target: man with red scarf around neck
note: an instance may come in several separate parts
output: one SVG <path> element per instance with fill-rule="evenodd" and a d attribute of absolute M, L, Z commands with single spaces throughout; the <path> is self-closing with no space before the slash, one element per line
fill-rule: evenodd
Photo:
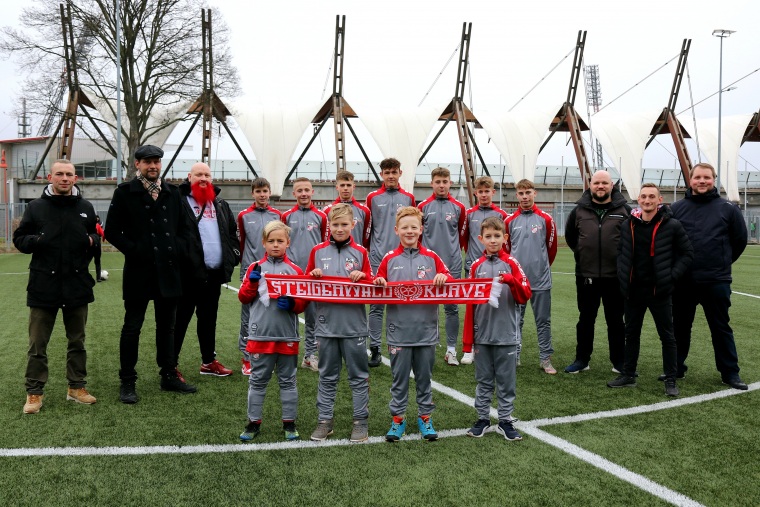
<path fill-rule="evenodd" d="M 197 163 L 192 166 L 187 178 L 179 187 L 184 209 L 196 225 L 193 231 L 194 241 L 188 253 L 191 260 L 191 268 L 182 274 L 183 294 L 178 304 L 175 331 L 175 354 L 178 365 L 180 352 L 193 312 L 197 317 L 197 333 L 202 359 L 200 373 L 204 375 L 228 376 L 233 372 L 221 364 L 215 357 L 215 337 L 218 308 L 222 284 L 230 281 L 232 273 L 240 258 L 236 221 L 227 203 L 218 197 L 220 189 L 212 184 L 211 168 L 203 163 Z"/>

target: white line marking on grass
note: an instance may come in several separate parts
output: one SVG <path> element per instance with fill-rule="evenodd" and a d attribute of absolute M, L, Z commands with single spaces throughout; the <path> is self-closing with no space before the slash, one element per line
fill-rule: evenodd
<path fill-rule="evenodd" d="M 533 437 L 557 448 L 616 477 L 665 501 L 678 506 L 691 506 L 695 507 L 703 505 L 678 492 L 665 487 L 643 476 L 618 465 L 598 455 L 540 429 L 532 426 L 528 423 L 517 423 L 516 426 Z"/>
<path fill-rule="evenodd" d="M 336 439 L 319 442 L 308 440 L 256 444 L 252 443 L 212 445 L 182 446 L 148 446 L 126 447 L 77 447 L 0 449 L 0 457 L 96 456 L 148 455 L 165 454 L 192 454 L 271 451 L 299 449 L 311 449 L 325 447 L 335 447 L 386 443 L 384 435 L 379 437 L 370 437 L 366 443 L 354 443 L 347 439 Z M 455 429 L 438 432 L 439 439 L 455 437 L 460 437 L 466 435 L 467 429 Z M 422 440 L 418 433 L 404 436 L 402 442 L 417 440 Z"/>
<path fill-rule="evenodd" d="M 735 294 L 749 297 L 753 298 L 760 299 L 760 296 L 746 293 L 736 291 L 732 291 L 733 294 Z"/>
<path fill-rule="evenodd" d="M 760 389 L 760 382 L 756 382 L 748 385 L 748 390 L 745 391 L 729 388 L 716 392 L 660 402 L 648 405 L 638 406 L 628 408 L 582 414 L 579 415 L 532 420 L 521 424 L 536 427 L 560 424 L 564 424 L 631 415 L 646 413 L 689 405 L 742 394 Z"/>

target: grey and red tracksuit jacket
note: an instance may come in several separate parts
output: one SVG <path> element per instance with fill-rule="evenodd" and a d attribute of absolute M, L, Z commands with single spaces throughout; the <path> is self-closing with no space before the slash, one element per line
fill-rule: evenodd
<path fill-rule="evenodd" d="M 509 214 L 494 204 L 489 206 L 474 206 L 466 211 L 464 225 L 461 233 L 463 244 L 466 253 L 465 262 L 465 269 L 469 271 L 471 266 L 482 254 L 483 250 L 483 246 L 479 239 L 481 224 L 486 218 L 493 217 L 499 217 L 503 222 Z"/>
<path fill-rule="evenodd" d="M 277 299 L 271 299 L 267 307 L 260 300 L 258 292 L 259 283 L 251 283 L 249 276 L 252 270 L 258 265 L 263 275 L 269 274 L 302 275 L 303 271 L 285 256 L 281 258 L 275 258 L 269 257 L 265 254 L 264 258 L 251 264 L 246 272 L 237 296 L 242 304 L 250 304 L 250 311 L 247 352 L 252 353 L 270 353 L 297 354 L 299 338 L 297 314 L 302 313 L 308 304 L 308 301 L 294 298 L 295 304 L 294 308 L 288 311 L 277 308 Z M 275 342 L 288 342 L 292 345 L 282 345 Z"/>
<path fill-rule="evenodd" d="M 311 251 L 314 247 L 322 242 L 325 234 L 327 219 L 326 215 L 312 204 L 309 208 L 305 208 L 297 205 L 282 214 L 282 221 L 291 228 L 290 239 L 290 245 L 287 250 L 287 254 L 288 258 L 303 270 L 306 268 Z"/>
<path fill-rule="evenodd" d="M 484 278 L 493 279 L 505 273 L 511 273 L 513 278 L 512 282 L 503 287 L 498 300 L 499 304 L 497 309 L 487 303 L 474 305 L 467 305 L 463 330 L 463 352 L 471 352 L 473 343 L 491 345 L 517 345 L 520 341 L 520 310 L 518 305 L 525 304 L 532 295 L 530 283 L 521 266 L 515 258 L 503 250 L 495 255 L 484 254 L 471 265 L 470 278 Z"/>
<path fill-rule="evenodd" d="M 388 189 L 384 185 L 379 189 L 369 193 L 365 205 L 370 211 L 370 224 L 364 244 L 368 245 L 370 262 L 372 266 L 379 266 L 385 254 L 394 249 L 398 244 L 398 238 L 394 233 L 397 210 L 402 207 L 415 205 L 414 195 L 400 188 Z"/>
<path fill-rule="evenodd" d="M 455 277 L 460 277 L 462 272 L 462 259 L 461 250 L 464 245 L 464 238 L 461 234 L 464 227 L 466 211 L 464 205 L 455 199 L 450 194 L 445 197 L 438 197 L 434 194 L 418 205 L 423 215 L 423 230 L 420 243 L 427 248 L 432 250 L 438 254 Z"/>
<path fill-rule="evenodd" d="M 351 232 L 351 236 L 358 245 L 362 245 L 366 248 L 369 244 L 364 242 L 368 240 L 368 231 L 370 224 L 370 218 L 371 214 L 369 208 L 359 202 L 354 198 L 350 201 L 346 202 L 342 201 L 338 198 L 332 203 L 324 207 L 321 211 L 328 217 L 324 239 L 325 241 L 329 241 L 330 237 L 329 217 L 329 213 L 333 206 L 337 204 L 343 203 L 351 205 L 353 212 L 353 228 Z"/>
<path fill-rule="evenodd" d="M 352 271 L 362 271 L 366 277 L 361 281 L 372 282 L 373 278 L 366 249 L 360 245 L 350 236 L 346 242 L 338 243 L 332 237 L 327 241 L 322 243 L 312 249 L 306 271 L 307 275 L 317 268 L 321 270 L 323 276 L 348 278 Z M 316 315 L 315 338 L 350 338 L 363 337 L 367 335 L 367 321 L 364 303 L 350 304 L 324 303 L 319 301 L 312 301 Z"/>
<path fill-rule="evenodd" d="M 555 223 L 551 216 L 535 206 L 527 210 L 519 209 L 507 217 L 505 223 L 509 236 L 507 242 L 508 251 L 515 257 L 528 277 L 533 291 L 551 289 L 552 285 L 551 272 L 550 268 L 556 256 L 557 248 L 557 236 Z"/>
<path fill-rule="evenodd" d="M 243 271 L 252 263 L 257 260 L 264 258 L 265 254 L 262 237 L 264 228 L 270 221 L 281 220 L 281 212 L 273 207 L 258 208 L 255 204 L 240 212 L 237 217 L 237 222 L 240 240 L 241 264 L 241 271 Z"/>
<path fill-rule="evenodd" d="M 386 338 L 388 346 L 420 346 L 435 345 L 439 343 L 438 320 L 438 305 L 432 304 L 388 304 L 387 308 L 386 321 Z M 387 253 L 383 259 L 375 277 L 386 279 L 387 282 L 432 280 L 439 272 L 445 274 L 449 280 L 454 280 L 447 267 L 436 253 L 422 246 L 418 248 L 405 248 L 400 245 L 396 249 Z"/>

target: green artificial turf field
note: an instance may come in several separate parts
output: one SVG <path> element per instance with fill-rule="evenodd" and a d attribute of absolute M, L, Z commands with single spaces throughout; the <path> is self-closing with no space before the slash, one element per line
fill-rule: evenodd
<path fill-rule="evenodd" d="M 442 360 L 445 348 L 440 349 L 433 380 L 457 392 L 457 398 L 435 392 L 434 425 L 444 438 L 431 444 L 417 439 L 413 416 L 408 435 L 397 445 L 380 442 L 391 421 L 388 410 L 390 369 L 386 366 L 371 370 L 370 443 L 348 445 L 352 407 L 346 380 L 342 380 L 337 398 L 335 435 L 323 445 L 307 441 L 315 426 L 317 373 L 298 369 L 300 443 L 285 443 L 279 420 L 280 406 L 276 382 L 270 383 L 261 435 L 254 444 L 241 445 L 237 437 L 245 425 L 247 378 L 240 375 L 237 345 L 239 306 L 235 292 L 223 289 L 217 329 L 217 358 L 236 373 L 227 379 L 199 375 L 200 354 L 193 334 L 186 338 L 179 366 L 187 380 L 199 387 L 196 395 L 159 392 L 151 306 L 142 335 L 138 388 L 141 401 L 132 407 L 118 402 L 118 338 L 122 322 L 121 273 L 123 258 L 119 253 L 103 254 L 103 267 L 111 272 L 109 281 L 97 284 L 87 326 L 88 388 L 99 402 L 88 407 L 65 401 L 65 338 L 60 317 L 49 346 L 50 377 L 42 411 L 36 415 L 23 415 L 28 316 L 25 298 L 28 256 L 17 254 L 0 255 L 0 301 L 4 324 L 0 330 L 5 362 L 0 378 L 0 505 L 331 505 L 663 505 L 668 503 L 743 506 L 760 505 L 760 468 L 757 464 L 760 363 L 760 342 L 757 338 L 758 297 L 734 294 L 731 313 L 744 381 L 752 385 L 749 392 L 732 391 L 720 383 L 705 322 L 698 311 L 686 380 L 680 381 L 681 398 L 668 400 L 656 378 L 662 368 L 659 342 L 650 317 L 645 320 L 637 388 L 613 390 L 604 385 L 611 377 L 604 322 L 600 311 L 591 370 L 572 376 L 560 371 L 574 359 L 577 314 L 571 251 L 561 248 L 554 266 L 553 313 L 554 365 L 561 373 L 552 377 L 539 370 L 535 329 L 528 309 L 514 415 L 521 420 L 524 441 L 510 443 L 493 433 L 477 440 L 463 435 L 476 418 L 474 409 L 462 400 L 475 396 L 474 366 L 447 367 Z M 760 296 L 756 278 L 760 264 L 760 247 L 750 246 L 734 267 L 734 291 Z M 647 406 L 664 402 L 660 410 L 641 413 L 615 413 L 605 419 L 594 415 L 554 425 L 544 419 Z M 692 399 L 718 392 L 728 397 Z M 411 391 L 409 415 L 417 411 Z"/>

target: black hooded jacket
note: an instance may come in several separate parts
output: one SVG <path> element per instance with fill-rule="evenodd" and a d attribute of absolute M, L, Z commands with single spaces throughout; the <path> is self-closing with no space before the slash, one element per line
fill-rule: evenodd
<path fill-rule="evenodd" d="M 694 253 L 688 237 L 679 221 L 673 218 L 670 209 L 666 206 L 660 206 L 658 212 L 650 222 L 654 227 L 647 227 L 647 232 L 652 234 L 648 252 L 635 248 L 638 243 L 635 236 L 642 233 L 641 209 L 637 209 L 632 212 L 630 217 L 622 224 L 620 241 L 618 247 L 617 271 L 621 292 L 626 298 L 630 297 L 636 274 L 634 268 L 643 255 L 651 258 L 654 278 L 654 285 L 651 296 L 665 296 L 672 293 L 676 281 L 684 275 L 693 260 Z"/>
<path fill-rule="evenodd" d="M 95 283 L 87 268 L 92 257 L 91 248 L 100 248 L 100 237 L 96 231 L 96 214 L 90 202 L 82 198 L 80 190 L 74 185 L 71 195 L 56 195 L 51 192 L 49 184 L 44 190 L 41 197 L 29 203 L 18 228 L 13 232 L 13 243 L 20 252 L 32 254 L 27 291 L 27 305 L 31 307 L 51 308 L 76 307 L 95 301 L 92 288 Z"/>

